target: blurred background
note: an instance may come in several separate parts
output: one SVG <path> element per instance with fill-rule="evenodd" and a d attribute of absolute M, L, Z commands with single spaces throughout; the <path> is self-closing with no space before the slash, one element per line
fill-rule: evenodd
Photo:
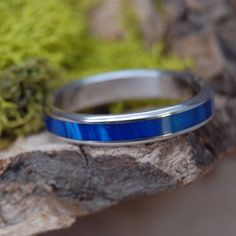
<path fill-rule="evenodd" d="M 13 142 L 16 138 L 38 132 L 43 129 L 42 116 L 42 104 L 46 96 L 56 88 L 74 79 L 100 72 L 131 68 L 154 68 L 180 70 L 190 70 L 206 79 L 211 81 L 218 95 L 235 96 L 236 76 L 236 45 L 235 41 L 236 7 L 233 0 L 141 0 L 46 0 L 42 1 L 34 0 L 0 0 L 0 7 L 0 136 L 1 140 L 0 148 L 4 148 Z M 30 125 L 34 121 L 34 126 Z"/>
<path fill-rule="evenodd" d="M 100 72 L 130 68 L 160 68 L 182 70 L 192 66 L 191 60 L 181 59 L 176 55 L 165 52 L 166 46 L 163 40 L 155 40 L 144 35 L 144 31 L 147 27 L 143 25 L 136 9 L 138 3 L 127 1 L 73 0 L 46 0 L 42 1 L 34 0 L 1 0 L 0 5 L 0 103 L 0 135 L 1 141 L 0 148 L 4 148 L 18 137 L 24 136 L 43 130 L 42 115 L 42 104 L 46 95 L 51 93 L 56 88 L 69 81 Z M 162 2 L 156 4 L 145 6 L 150 8 L 155 12 L 162 7 Z M 142 7 L 142 1 L 138 4 Z M 153 22 L 153 28 L 157 22 Z M 34 121 L 34 127 L 30 123 Z M 144 9 L 144 13 L 149 9 Z"/>

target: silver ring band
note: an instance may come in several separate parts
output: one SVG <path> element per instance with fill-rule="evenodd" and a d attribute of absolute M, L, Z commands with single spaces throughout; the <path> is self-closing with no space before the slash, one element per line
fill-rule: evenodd
<path fill-rule="evenodd" d="M 82 80 L 76 81 L 59 89 L 53 94 L 51 104 L 47 109 L 45 120 L 46 128 L 52 133 L 66 140 L 76 142 L 88 144 L 105 144 L 120 145 L 148 142 L 156 140 L 160 140 L 189 132 L 194 130 L 200 127 L 210 120 L 214 112 L 214 106 L 213 91 L 209 84 L 190 74 L 150 69 L 137 69 L 112 72 L 89 77 Z M 154 108 L 140 112 L 136 112 L 114 115 L 110 114 L 106 115 L 95 114 L 97 115 L 75 113 L 75 111 L 81 110 L 115 101 L 132 99 L 147 98 L 161 98 L 182 99 L 182 103 L 162 108 Z"/>

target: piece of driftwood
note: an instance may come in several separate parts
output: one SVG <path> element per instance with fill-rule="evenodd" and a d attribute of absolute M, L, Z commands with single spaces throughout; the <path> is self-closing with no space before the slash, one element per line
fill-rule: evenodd
<path fill-rule="evenodd" d="M 153 10 L 153 1 L 130 0 L 140 17 L 142 29 L 149 45 L 156 39 L 166 39 L 168 43 L 168 50 L 194 59 L 197 63 L 196 73 L 200 74 L 205 78 L 211 80 L 217 92 L 216 101 L 217 110 L 216 115 L 212 121 L 197 131 L 168 140 L 144 145 L 117 147 L 100 147 L 68 144 L 58 141 L 47 133 L 43 133 L 19 140 L 8 150 L 0 153 L 0 236 L 20 236 L 31 235 L 50 230 L 68 227 L 74 222 L 76 217 L 94 212 L 117 203 L 125 199 L 141 195 L 169 191 L 192 182 L 208 171 L 216 160 L 236 144 L 236 100 L 235 93 L 236 89 L 234 69 L 235 68 L 234 45 L 232 39 L 234 31 L 228 26 L 228 32 L 225 23 L 236 22 L 232 13 L 235 9 L 230 1 L 218 0 L 216 4 L 221 4 L 221 10 L 217 13 L 217 8 L 213 5 L 215 10 L 207 11 L 209 7 L 205 2 L 212 3 L 213 0 L 204 1 L 188 0 L 165 1 L 165 12 L 160 14 Z M 115 12 L 121 1 L 115 0 L 104 1 L 102 5 L 93 11 L 91 27 L 95 27 L 102 36 L 112 38 L 122 37 L 122 27 L 117 23 L 111 23 L 118 28 L 112 28 L 112 32 L 104 30 L 104 23 L 110 22 L 109 18 L 118 19 L 121 10 Z M 205 29 L 204 23 L 197 28 L 196 21 L 206 23 L 210 29 Z M 226 35 L 224 40 L 220 40 L 220 35 Z M 227 34 L 220 33 L 225 30 Z M 216 24 L 218 18 L 220 24 Z M 229 54 L 228 48 L 232 48 Z M 184 8 L 180 8 L 181 3 Z"/>

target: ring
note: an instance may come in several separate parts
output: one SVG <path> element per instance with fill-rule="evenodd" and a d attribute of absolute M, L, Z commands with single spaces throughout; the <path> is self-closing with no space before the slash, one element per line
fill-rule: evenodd
<path fill-rule="evenodd" d="M 50 98 L 48 107 L 46 108 L 45 123 L 47 130 L 51 133 L 66 140 L 86 144 L 104 145 L 102 144 L 122 145 L 150 142 L 156 140 L 161 140 L 190 132 L 204 125 L 212 118 L 214 111 L 214 99 L 213 90 L 208 83 L 191 74 L 151 69 L 136 69 L 111 72 L 85 78 L 64 86 L 55 92 Z M 76 111 L 79 111 L 117 101 L 122 101 L 130 99 L 142 99 L 164 98 L 182 100 L 178 104 L 162 107 L 154 107 L 141 111 L 118 114 L 84 114 Z"/>

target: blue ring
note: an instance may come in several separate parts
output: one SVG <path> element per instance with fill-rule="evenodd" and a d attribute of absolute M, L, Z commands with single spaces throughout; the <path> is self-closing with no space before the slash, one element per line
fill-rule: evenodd
<path fill-rule="evenodd" d="M 156 138 L 175 133 L 182 133 L 192 127 L 199 126 L 207 121 L 213 116 L 214 104 L 212 97 L 207 101 L 189 110 L 174 114 L 169 116 L 136 121 L 131 121 L 116 123 L 83 123 L 72 121 L 62 120 L 48 114 L 45 119 L 46 128 L 52 133 L 61 137 L 78 141 L 90 141 L 108 143 L 137 141 Z"/>

